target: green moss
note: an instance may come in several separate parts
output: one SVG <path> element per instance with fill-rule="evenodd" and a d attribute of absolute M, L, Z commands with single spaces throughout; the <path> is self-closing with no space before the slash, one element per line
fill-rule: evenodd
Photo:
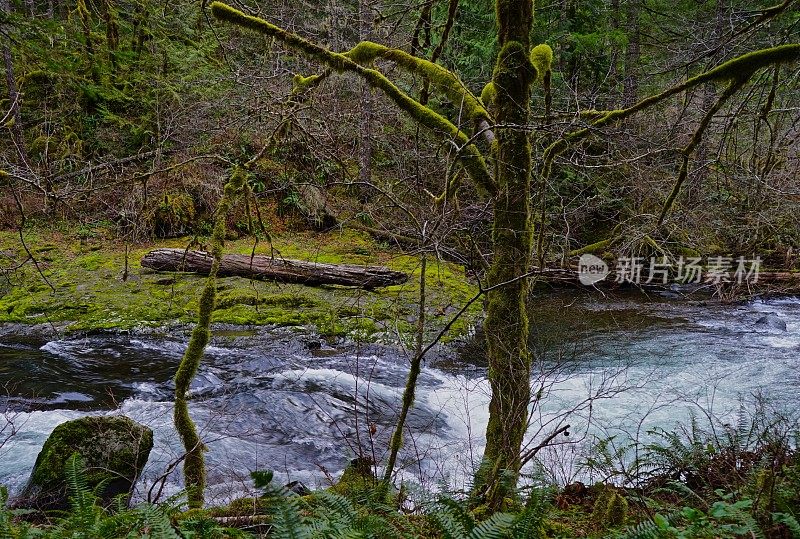
<path fill-rule="evenodd" d="M 214 516 L 240 516 L 260 514 L 264 514 L 269 511 L 271 501 L 267 499 L 253 497 L 237 498 L 229 503 L 226 507 L 216 508 L 214 511 Z"/>
<path fill-rule="evenodd" d="M 537 76 L 536 68 L 530 61 L 530 57 L 521 43 L 514 41 L 505 44 L 499 53 L 493 76 L 493 82 L 497 90 L 501 88 L 508 92 L 517 92 L 521 90 L 523 85 L 529 85 L 531 81 L 535 80 Z M 519 78 L 521 73 L 524 78 Z"/>
<path fill-rule="evenodd" d="M 30 480 L 21 497 L 45 508 L 66 508 L 66 483 L 65 466 L 69 458 L 76 453 L 80 454 L 86 467 L 86 479 L 91 489 L 102 486 L 107 502 L 115 494 L 129 492 L 135 479 L 141 471 L 153 446 L 153 434 L 151 430 L 124 416 L 92 416 L 65 422 L 56 427 L 48 438 L 38 456 Z"/>
<path fill-rule="evenodd" d="M 54 76 L 46 71 L 40 70 L 33 70 L 21 76 L 20 85 L 22 86 L 28 84 L 37 84 L 42 85 L 49 84 L 53 80 Z"/>
<path fill-rule="evenodd" d="M 570 251 L 569 256 L 580 256 L 587 253 L 594 253 L 608 249 L 616 239 L 615 237 L 611 237 L 585 246 L 579 249 L 574 250 Z"/>
<path fill-rule="evenodd" d="M 162 239 L 151 245 L 131 246 L 129 253 L 129 278 L 124 282 L 125 247 L 104 240 L 99 250 L 91 251 L 59 233 L 41 230 L 26 232 L 26 239 L 33 250 L 44 245 L 47 253 L 37 253 L 43 270 L 56 289 L 54 294 L 29 263 L 10 276 L 11 284 L 0 290 L 0 322 L 38 323 L 53 322 L 73 331 L 105 329 L 124 329 L 194 322 L 199 311 L 199 294 L 205 279 L 198 275 L 154 273 L 140 268 L 139 261 L 150 249 L 161 247 L 186 248 L 191 238 Z M 413 315 L 419 292 L 417 258 L 392 252 L 362 232 L 346 230 L 329 234 L 299 233 L 273 237 L 273 246 L 282 257 L 319 262 L 378 265 L 412 274 L 410 282 L 373 292 L 357 291 L 332 287 L 310 287 L 297 284 L 289 285 L 228 277 L 219 280 L 217 303 L 211 320 L 218 324 L 311 326 L 326 334 L 358 336 L 370 340 L 406 341 L 413 332 Z M 427 330 L 431 337 L 444 325 L 452 314 L 474 295 L 477 289 L 466 277 L 462 268 L 450 262 L 430 263 L 426 281 L 430 305 Z M 480 304 L 475 304 L 444 339 L 450 340 L 466 333 L 481 313 Z M 14 254 L 21 261 L 25 256 L 14 232 L 0 232 L 0 250 Z M 251 239 L 226 242 L 226 253 L 250 254 L 253 247 Z M 270 255 L 269 245 L 258 246 L 257 254 Z M 54 262 L 42 262 L 44 254 Z"/>
<path fill-rule="evenodd" d="M 297 95 L 302 94 L 319 84 L 324 77 L 321 75 L 313 75 L 305 77 L 298 74 L 293 77 L 293 85 L 292 94 Z"/>
<path fill-rule="evenodd" d="M 317 306 L 319 302 L 307 295 L 297 293 L 273 294 L 259 295 L 251 290 L 231 289 L 219 294 L 216 304 L 216 310 L 227 309 L 236 305 L 261 306 L 273 306 L 287 309 L 313 307 Z"/>
<path fill-rule="evenodd" d="M 360 457 L 352 460 L 345 469 L 342 475 L 335 485 L 330 489 L 335 493 L 352 498 L 358 498 L 373 491 L 378 483 L 373 473 L 373 464 L 371 459 L 364 457 Z"/>
<path fill-rule="evenodd" d="M 591 121 L 599 119 L 608 115 L 611 111 L 591 109 L 587 109 L 579 112 L 580 117 L 586 120 Z"/>
<path fill-rule="evenodd" d="M 552 68 L 553 56 L 553 52 L 550 46 L 546 44 L 540 44 L 533 48 L 530 53 L 530 60 L 532 64 L 536 69 L 538 74 L 538 80 L 542 81 L 545 73 L 550 72 Z"/>
<path fill-rule="evenodd" d="M 594 503 L 592 514 L 592 522 L 597 529 L 605 529 L 620 526 L 624 523 L 627 517 L 628 507 L 628 502 L 613 486 L 601 486 L 600 491 Z"/>
<path fill-rule="evenodd" d="M 366 41 L 358 44 L 352 50 L 345 54 L 359 64 L 370 64 L 379 58 L 390 61 L 411 72 L 426 77 L 439 92 L 443 94 L 458 107 L 463 107 L 466 116 L 471 119 L 483 118 L 489 120 L 489 115 L 481 103 L 463 84 L 453 73 L 439 65 L 397 49 L 390 48 L 376 43 Z"/>
<path fill-rule="evenodd" d="M 489 107 L 494 101 L 496 97 L 497 93 L 493 83 L 489 81 L 484 87 L 481 93 L 480 97 L 482 102 L 483 102 L 484 106 Z"/>
<path fill-rule="evenodd" d="M 759 69 L 771 65 L 794 62 L 800 59 L 800 44 L 789 44 L 760 50 L 745 54 L 724 63 L 717 67 L 690 80 L 697 82 L 718 81 L 740 81 L 748 79 Z"/>
<path fill-rule="evenodd" d="M 194 508 L 195 509 L 190 509 L 177 514 L 173 517 L 177 523 L 178 522 L 190 519 L 198 519 L 216 516 L 216 508 L 212 509 L 208 509 Z"/>
<path fill-rule="evenodd" d="M 173 237 L 187 234 L 191 229 L 195 221 L 196 213 L 193 199 L 187 193 L 176 193 L 172 194 L 165 194 L 161 202 L 155 210 L 153 220 L 154 234 L 158 237 Z"/>
<path fill-rule="evenodd" d="M 368 41 L 359 42 L 353 49 L 344 54 L 355 62 L 364 65 L 372 64 L 373 61 L 382 54 L 386 47 L 376 43 Z"/>

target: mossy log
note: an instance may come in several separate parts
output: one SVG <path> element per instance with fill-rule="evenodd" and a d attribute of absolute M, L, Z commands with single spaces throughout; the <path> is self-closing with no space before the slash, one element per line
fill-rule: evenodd
<path fill-rule="evenodd" d="M 315 286 L 320 285 L 337 285 L 371 289 L 401 284 L 407 281 L 409 276 L 405 273 L 391 270 L 383 267 L 373 267 L 339 264 L 327 264 L 268 257 L 230 254 L 222 257 L 218 275 L 246 277 L 261 280 L 272 280 L 284 283 L 295 283 Z M 143 267 L 160 271 L 184 271 L 208 275 L 214 258 L 211 254 L 200 251 L 187 251 L 180 249 L 156 249 L 146 254 L 140 262 Z"/>

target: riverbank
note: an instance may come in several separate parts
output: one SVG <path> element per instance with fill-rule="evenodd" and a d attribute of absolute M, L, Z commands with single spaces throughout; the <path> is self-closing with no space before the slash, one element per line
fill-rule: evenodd
<path fill-rule="evenodd" d="M 15 232 L 0 231 L 0 257 L 5 270 L 0 287 L 0 323 L 42 324 L 61 332 L 88 332 L 102 330 L 121 330 L 189 324 L 196 321 L 199 295 L 205 278 L 192 274 L 155 272 L 141 268 L 139 261 L 149 250 L 162 247 L 187 248 L 192 238 L 178 238 L 137 245 L 126 245 L 105 236 L 101 229 L 89 235 L 43 230 L 25 233 L 25 240 L 35 261 L 29 259 Z M 419 298 L 419 257 L 394 250 L 364 234 L 349 230 L 329 233 L 294 233 L 273 237 L 273 244 L 261 243 L 255 246 L 255 253 L 313 262 L 381 266 L 408 273 L 410 277 L 406 283 L 371 291 L 334 287 L 318 287 L 257 281 L 236 277 L 219 278 L 218 299 L 213 321 L 221 324 L 291 326 L 311 327 L 325 336 L 344 336 L 371 341 L 402 342 L 409 338 L 414 329 Z M 426 281 L 428 331 L 438 331 L 477 291 L 460 266 L 451 263 L 437 262 L 428 266 Z M 448 333 L 447 339 L 465 333 L 480 313 L 480 304 L 476 302 Z M 226 242 L 226 252 L 250 255 L 254 248 L 252 238 Z"/>
<path fill-rule="evenodd" d="M 611 524 L 595 514 L 597 481 L 615 483 L 630 507 L 622 525 L 633 525 L 653 510 L 668 513 L 692 501 L 669 496 L 655 507 L 644 503 L 664 487 L 652 481 L 652 460 L 645 457 L 637 469 L 625 441 L 634 438 L 642 451 L 656 443 L 669 448 L 659 465 L 666 478 L 685 462 L 709 475 L 700 478 L 741 498 L 757 498 L 758 490 L 745 490 L 765 476 L 758 470 L 726 470 L 727 455 L 740 455 L 738 462 L 762 462 L 764 442 L 774 443 L 774 428 L 765 439 L 758 432 L 744 440 L 728 436 L 762 426 L 792 429 L 796 422 L 797 352 L 800 348 L 800 299 L 788 298 L 737 304 L 704 305 L 631 295 L 561 291 L 535 302 L 538 337 L 533 341 L 541 369 L 531 383 L 548 388 L 531 429 L 531 440 L 540 440 L 550 431 L 539 428 L 558 416 L 572 425 L 569 445 L 557 444 L 541 453 L 531 477 L 563 488 L 551 492 L 556 508 L 543 512 L 553 524 L 542 537 L 607 537 Z M 260 493 L 248 479 L 249 471 L 274 469 L 277 486 L 298 480 L 310 489 L 327 489 L 360 449 L 384 463 L 387 438 L 391 434 L 408 370 L 408 355 L 399 347 L 342 340 L 332 347 L 321 336 L 294 328 L 242 328 L 219 324 L 191 392 L 192 413 L 208 442 L 208 500 L 218 508 L 205 513 L 215 518 L 242 517 L 244 523 L 268 510 L 257 504 Z M 188 325 L 166 330 L 157 328 L 35 339 L 24 333 L 0 335 L 0 386 L 13 388 L 11 404 L 17 410 L 18 432 L 0 453 L 0 482 L 16 492 L 26 480 L 45 439 L 57 424 L 89 414 L 122 414 L 154 429 L 154 450 L 137 487 L 136 500 L 142 500 L 183 449 L 172 427 L 172 376 L 186 345 Z M 477 352 L 431 356 L 422 370 L 408 428 L 409 442 L 400 454 L 400 469 L 412 502 L 441 488 L 465 490 L 482 450 L 489 396 L 485 365 Z M 797 483 L 787 483 L 788 468 L 778 472 L 787 504 L 796 502 Z M 178 468 L 167 479 L 162 500 L 181 491 L 181 474 Z M 766 313 L 774 313 L 788 325 L 785 331 L 758 323 Z M 703 483 L 692 486 L 712 504 L 720 499 Z"/>

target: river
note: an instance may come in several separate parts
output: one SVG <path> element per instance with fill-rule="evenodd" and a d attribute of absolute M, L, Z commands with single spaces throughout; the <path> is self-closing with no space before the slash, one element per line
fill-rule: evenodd
<path fill-rule="evenodd" d="M 769 299 L 731 305 L 693 303 L 632 295 L 605 295 L 567 292 L 550 294 L 534 301 L 533 322 L 538 331 L 530 343 L 537 359 L 533 383 L 543 396 L 533 413 L 531 445 L 565 422 L 571 424 L 570 438 L 556 437 L 558 445 L 540 454 L 552 479 L 565 483 L 581 475 L 581 452 L 592 438 L 622 432 L 631 437 L 646 437 L 651 427 L 673 428 L 694 414 L 728 420 L 758 395 L 788 415 L 800 413 L 800 298 Z M 408 354 L 401 347 L 347 342 L 329 343 L 310 332 L 294 328 L 217 328 L 192 392 L 191 411 L 208 446 L 209 498 L 220 503 L 250 491 L 249 471 L 272 468 L 282 481 L 299 480 L 311 487 L 324 486 L 358 453 L 364 452 L 380 462 L 395 416 L 408 369 Z M 171 425 L 171 378 L 188 340 L 187 328 L 69 337 L 22 330 L 19 326 L 0 326 L 0 408 L 13 423 L 15 433 L 0 449 L 0 482 L 16 492 L 26 481 L 41 446 L 56 424 L 87 414 L 121 413 L 154 428 L 155 446 L 135 496 L 145 500 L 153 483 L 182 451 Z M 404 475 L 432 489 L 442 485 L 463 487 L 482 450 L 482 438 L 487 419 L 488 387 L 480 339 L 459 349 L 440 347 L 425 362 L 401 460 Z M 787 324 L 786 331 L 756 324 L 765 313 L 774 313 Z M 166 478 L 165 495 L 181 490 L 179 469 Z"/>

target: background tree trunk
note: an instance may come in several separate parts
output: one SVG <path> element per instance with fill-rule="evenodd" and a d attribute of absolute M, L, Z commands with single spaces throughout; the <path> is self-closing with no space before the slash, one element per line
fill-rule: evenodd
<path fill-rule="evenodd" d="M 725 25 L 725 17 L 727 10 L 726 0 L 717 0 L 715 10 L 715 23 L 711 38 L 707 43 L 710 48 L 718 49 L 712 57 L 706 70 L 713 68 L 718 58 L 725 58 L 725 51 L 722 47 L 722 42 Z M 686 196 L 693 198 L 698 195 L 699 188 L 705 181 L 708 174 L 708 166 L 706 162 L 708 158 L 709 142 L 703 139 L 697 147 L 697 171 L 689 181 Z M 703 85 L 702 108 L 702 115 L 712 108 L 717 98 L 717 86 L 713 82 Z"/>
<path fill-rule="evenodd" d="M 15 145 L 18 156 L 23 165 L 27 163 L 27 154 L 25 148 L 22 125 L 20 96 L 14 70 L 13 58 L 10 47 L 9 41 L 4 32 L 0 37 L 2 40 L 2 52 L 5 70 L 5 76 L 13 123 L 10 130 L 13 144 Z M 0 12 L 10 14 L 11 10 L 9 0 L 0 0 Z"/>
<path fill-rule="evenodd" d="M 372 90 L 365 81 L 361 81 L 361 95 L 359 113 L 359 127 L 358 154 L 360 191 L 362 198 L 366 200 L 370 191 L 368 185 L 372 180 L 372 120 L 373 99 Z M 359 28 L 359 41 L 372 40 L 371 0 L 359 0 L 358 10 Z"/>
<path fill-rule="evenodd" d="M 623 105 L 628 108 L 637 102 L 639 90 L 639 76 L 638 72 L 640 60 L 640 40 L 639 17 L 639 0 L 628 0 L 626 11 L 626 29 L 628 37 L 628 45 L 626 49 L 624 61 Z"/>
<path fill-rule="evenodd" d="M 605 104 L 605 108 L 610 108 L 614 106 L 613 102 L 618 102 L 618 95 L 620 78 L 619 67 L 620 48 L 616 40 L 616 35 L 611 44 L 610 59 L 609 78 L 611 82 L 611 89 L 609 103 Z M 622 12 L 620 4 L 620 0 L 611 0 L 611 29 L 614 31 L 619 31 L 621 27 L 622 16 Z"/>

